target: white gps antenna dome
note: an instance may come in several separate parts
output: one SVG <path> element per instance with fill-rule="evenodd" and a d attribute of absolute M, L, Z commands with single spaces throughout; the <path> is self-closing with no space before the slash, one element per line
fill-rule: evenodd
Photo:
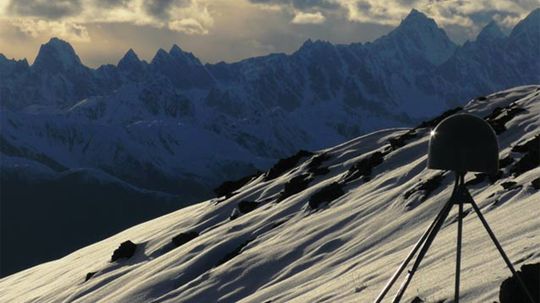
<path fill-rule="evenodd" d="M 489 124 L 479 117 L 469 114 L 462 113 L 453 115 L 441 121 L 438 125 L 431 133 L 428 155 L 428 168 L 454 171 L 459 173 L 474 172 L 495 173 L 498 171 L 499 153 L 497 138 L 494 131 Z"/>

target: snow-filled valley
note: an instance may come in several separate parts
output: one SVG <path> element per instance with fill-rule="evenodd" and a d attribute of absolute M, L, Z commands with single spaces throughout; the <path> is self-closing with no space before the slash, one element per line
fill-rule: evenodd
<path fill-rule="evenodd" d="M 372 302 L 397 267 L 449 197 L 453 180 L 452 173 L 426 169 L 427 147 L 430 131 L 442 117 L 427 121 L 414 128 L 395 128 L 377 131 L 315 153 L 303 152 L 279 162 L 266 172 L 222 187 L 222 196 L 193 205 L 133 227 L 57 260 L 33 267 L 0 280 L 0 302 L 340 302 Z M 500 149 L 500 172 L 495 176 L 469 173 L 466 177 L 468 187 L 515 266 L 540 262 L 540 192 L 539 144 L 540 136 L 540 85 L 518 87 L 471 100 L 464 108 L 445 113 L 467 112 L 486 119 L 497 132 Z M 464 240 L 462 255 L 462 302 L 497 302 L 499 286 L 510 274 L 477 217 L 465 205 Z M 408 303 L 416 295 L 433 303 L 453 296 L 456 225 L 454 208 L 412 282 L 403 301 Z M 112 253 L 126 240 L 136 244 L 133 256 L 111 261 Z"/>

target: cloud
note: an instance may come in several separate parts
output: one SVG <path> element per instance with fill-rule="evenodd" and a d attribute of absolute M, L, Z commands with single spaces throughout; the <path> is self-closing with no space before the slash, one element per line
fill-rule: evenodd
<path fill-rule="evenodd" d="M 327 19 L 326 18 L 321 12 L 309 13 L 301 12 L 297 12 L 291 22 L 291 23 L 298 24 L 319 24 L 323 23 Z"/>
<path fill-rule="evenodd" d="M 53 1 L 45 0 L 8 0 L 9 2 L 3 13 L 3 19 L 7 19 L 23 32 L 33 36 L 40 31 L 47 32 L 65 38 L 88 39 L 88 34 L 84 29 L 85 25 L 99 23 L 127 23 L 158 28 L 164 28 L 172 31 L 185 33 L 191 35 L 203 35 L 208 33 L 213 24 L 213 18 L 207 9 L 207 0 L 57 0 Z M 30 25 L 35 24 L 35 29 Z"/>
<path fill-rule="evenodd" d="M 87 28 L 81 24 L 65 21 L 40 20 L 25 18 L 15 18 L 8 21 L 11 25 L 15 27 L 20 31 L 32 37 L 36 38 L 43 33 L 49 33 L 50 36 L 62 37 L 71 41 L 84 42 L 90 41 L 90 39 Z"/>
<path fill-rule="evenodd" d="M 339 1 L 335 0 L 248 0 L 252 3 L 273 6 L 285 6 L 292 7 L 296 9 L 302 9 L 300 10 L 311 9 L 320 9 L 331 10 L 335 9 L 340 8 Z"/>
<path fill-rule="evenodd" d="M 29 16 L 40 17 L 50 19 L 57 19 L 63 17 L 75 15 L 81 12 L 82 9 L 81 0 L 57 0 L 53 1 L 45 0 L 11 0 L 7 6 L 7 12 L 20 16 Z"/>

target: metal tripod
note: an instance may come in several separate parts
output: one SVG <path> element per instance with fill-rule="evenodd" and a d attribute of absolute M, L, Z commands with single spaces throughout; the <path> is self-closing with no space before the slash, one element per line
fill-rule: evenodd
<path fill-rule="evenodd" d="M 451 197 L 441 210 L 429 227 L 391 278 L 374 302 L 380 303 L 419 249 L 421 249 L 406 277 L 395 296 L 392 303 L 399 303 L 407 287 L 411 281 L 422 260 L 451 210 L 453 205 L 457 204 L 459 208 L 457 219 L 457 244 L 456 263 L 455 286 L 455 292 L 454 303 L 459 303 L 460 272 L 461 260 L 462 231 L 463 217 L 463 204 L 467 203 L 470 204 L 478 216 L 494 244 L 500 253 L 506 264 L 512 273 L 518 280 L 521 287 L 531 303 L 535 303 L 531 295 L 520 276 L 516 274 L 515 269 L 501 246 L 465 185 L 464 180 L 465 173 L 456 173 L 454 188 Z"/>

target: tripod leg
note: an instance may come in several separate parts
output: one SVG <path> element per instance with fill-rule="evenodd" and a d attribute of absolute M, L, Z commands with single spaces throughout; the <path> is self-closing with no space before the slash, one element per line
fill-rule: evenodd
<path fill-rule="evenodd" d="M 453 205 L 453 199 L 450 199 L 441 212 L 441 216 L 437 218 L 438 220 L 428 236 L 417 257 L 412 267 L 403 283 L 401 285 L 392 302 L 395 303 L 400 302 L 403 295 L 414 274 L 421 262 L 426 253 L 443 224 L 451 209 Z"/>
<path fill-rule="evenodd" d="M 424 243 L 429 234 L 431 233 L 434 227 L 440 219 L 443 214 L 448 206 L 452 204 L 451 202 L 452 198 L 443 206 L 443 207 L 437 216 L 415 245 L 406 258 L 402 263 L 398 269 L 387 283 L 384 288 L 378 296 L 374 302 L 376 303 L 380 303 L 384 298 L 387 293 L 401 274 L 418 250 Z M 454 196 L 457 190 L 457 186 L 460 179 L 457 176 L 455 182 L 451 197 Z"/>
<path fill-rule="evenodd" d="M 502 247 L 495 236 L 495 235 L 489 226 L 486 220 L 482 214 L 479 208 L 474 201 L 471 201 L 471 204 L 481 221 L 488 233 L 491 239 L 495 245 L 505 262 L 507 266 L 515 277 L 516 277 L 522 289 L 530 301 L 531 303 L 535 303 L 535 302 L 532 296 L 525 285 L 525 284 L 521 278 L 516 272 L 511 262 L 504 251 Z"/>
<path fill-rule="evenodd" d="M 457 240 L 456 263 L 455 286 L 455 296 L 454 303 L 459 303 L 460 281 L 461 254 L 462 236 L 462 232 L 463 210 L 463 203 L 460 202 L 459 205 L 458 219 L 457 234 Z"/>

